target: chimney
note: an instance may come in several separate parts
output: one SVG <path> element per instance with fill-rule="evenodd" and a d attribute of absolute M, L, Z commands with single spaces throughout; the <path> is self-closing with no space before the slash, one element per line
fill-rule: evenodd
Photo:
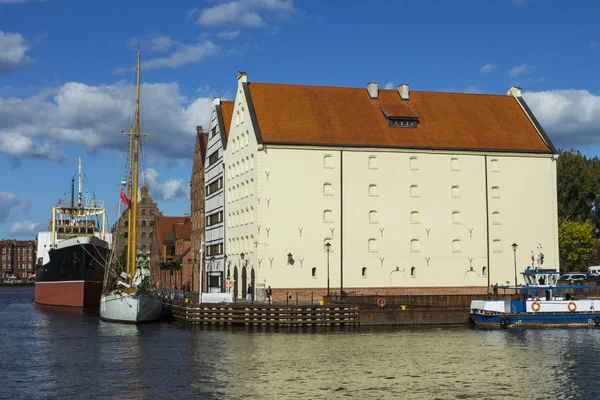
<path fill-rule="evenodd" d="M 521 92 L 522 92 L 522 88 L 514 86 L 510 86 L 512 87 L 508 90 L 507 95 L 509 95 L 515 97 L 522 97 Z"/>
<path fill-rule="evenodd" d="M 376 82 L 369 82 L 367 85 L 367 90 L 369 95 L 371 99 L 378 99 L 378 83 Z"/>
<path fill-rule="evenodd" d="M 237 76 L 237 80 L 243 82 L 247 82 L 247 73 L 243 71 L 238 71 Z"/>
<path fill-rule="evenodd" d="M 196 125 L 196 130 L 198 134 L 202 134 L 202 126 L 198 125 L 197 127 Z"/>
<path fill-rule="evenodd" d="M 399 94 L 402 100 L 407 101 L 409 100 L 409 85 L 407 84 L 399 84 L 397 88 Z"/>
<path fill-rule="evenodd" d="M 221 103 L 221 99 L 218 97 L 214 97 L 212 103 L 214 105 L 220 105 Z"/>

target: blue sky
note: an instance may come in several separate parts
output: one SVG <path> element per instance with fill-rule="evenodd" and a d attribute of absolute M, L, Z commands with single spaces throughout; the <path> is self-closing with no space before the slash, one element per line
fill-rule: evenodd
<path fill-rule="evenodd" d="M 143 131 L 158 134 L 144 141 L 149 190 L 166 216 L 189 212 L 189 182 L 196 124 L 208 127 L 212 97 L 233 98 L 236 72 L 246 70 L 250 81 L 362 87 L 372 80 L 389 87 L 408 82 L 412 90 L 503 93 L 512 85 L 521 86 L 529 104 L 557 147 L 576 148 L 589 155 L 596 155 L 600 146 L 600 99 L 598 69 L 600 62 L 600 32 L 597 28 L 600 1 L 521 0 L 459 1 L 380 1 L 358 2 L 278 0 L 134 1 L 0 0 L 0 238 L 29 238 L 46 227 L 50 208 L 67 191 L 81 155 L 86 175 L 84 187 L 106 202 L 111 224 L 117 214 L 118 190 L 123 170 L 123 149 L 127 140 L 115 133 L 129 126 L 134 95 L 136 44 L 142 46 L 142 95 Z"/>

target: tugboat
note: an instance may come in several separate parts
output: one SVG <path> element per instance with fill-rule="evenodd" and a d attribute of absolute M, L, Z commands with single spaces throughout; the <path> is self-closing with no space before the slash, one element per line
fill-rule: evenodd
<path fill-rule="evenodd" d="M 521 273 L 525 281 L 525 285 L 511 286 L 498 286 L 499 289 L 517 292 L 514 296 L 507 295 L 503 300 L 472 300 L 470 307 L 470 317 L 469 322 L 477 326 L 501 328 L 530 327 L 562 327 L 585 326 L 600 326 L 600 299 L 581 299 L 581 290 L 588 287 L 584 285 L 558 285 L 560 272 L 553 270 L 535 268 L 527 270 Z"/>

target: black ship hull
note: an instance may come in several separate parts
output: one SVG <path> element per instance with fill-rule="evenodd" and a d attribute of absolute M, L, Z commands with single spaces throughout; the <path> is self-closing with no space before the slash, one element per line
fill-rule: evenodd
<path fill-rule="evenodd" d="M 56 247 L 48 252 L 49 262 L 36 267 L 35 302 L 40 304 L 78 307 L 85 307 L 98 306 L 100 302 L 105 266 L 110 251 L 107 242 L 94 237 L 78 237 L 59 242 Z"/>

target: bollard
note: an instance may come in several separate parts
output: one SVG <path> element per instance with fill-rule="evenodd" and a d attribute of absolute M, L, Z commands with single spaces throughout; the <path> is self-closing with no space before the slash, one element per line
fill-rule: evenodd
<path fill-rule="evenodd" d="M 289 292 L 286 291 L 286 305 L 289 305 Z"/>
<path fill-rule="evenodd" d="M 296 306 L 298 306 L 298 292 L 296 292 Z"/>
<path fill-rule="evenodd" d="M 314 292 L 311 292 L 311 306 L 314 305 Z"/>

